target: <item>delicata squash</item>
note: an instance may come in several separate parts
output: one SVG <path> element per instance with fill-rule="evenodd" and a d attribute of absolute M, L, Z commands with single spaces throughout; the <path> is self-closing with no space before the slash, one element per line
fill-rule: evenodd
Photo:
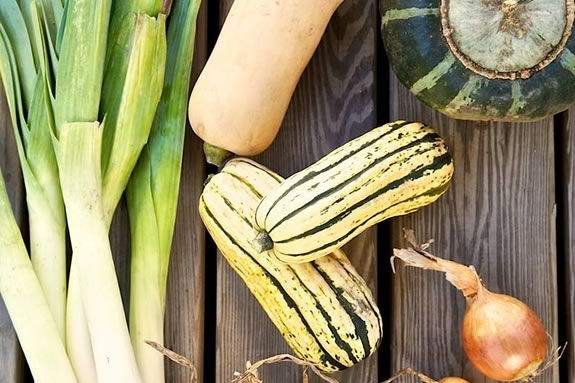
<path fill-rule="evenodd" d="M 274 173 L 250 160 L 239 158 L 228 162 L 220 173 L 210 178 L 206 184 L 199 203 L 200 216 L 224 257 L 243 280 L 299 358 L 318 365 L 320 369 L 330 372 L 350 367 L 372 354 L 379 345 L 382 335 L 382 324 L 380 314 L 370 290 L 341 250 L 337 250 L 321 259 L 305 264 L 290 265 L 280 262 L 271 251 L 261 252 L 253 247 L 253 238 L 258 232 L 254 220 L 255 211 L 262 197 L 278 187 L 282 179 Z"/>
<path fill-rule="evenodd" d="M 192 92 L 189 104 L 189 116 L 191 125 L 196 134 L 210 145 L 243 156 L 253 156 L 265 150 L 272 142 L 277 134 L 299 79 L 317 47 L 330 19 L 343 0 L 236 0 L 231 7 L 213 51 Z M 206 151 L 208 162 L 218 162 L 217 158 L 211 158 L 212 152 Z"/>
<path fill-rule="evenodd" d="M 337 149 L 309 167 L 290 177 L 272 192 L 265 196 L 257 209 L 256 220 L 260 232 L 255 241 L 255 246 L 262 250 L 273 250 L 280 260 L 289 263 L 308 262 L 319 258 L 339 248 L 370 226 L 388 218 L 412 212 L 435 201 L 447 190 L 453 171 L 452 159 L 443 140 L 432 128 L 419 123 L 398 121 L 375 129 Z"/>

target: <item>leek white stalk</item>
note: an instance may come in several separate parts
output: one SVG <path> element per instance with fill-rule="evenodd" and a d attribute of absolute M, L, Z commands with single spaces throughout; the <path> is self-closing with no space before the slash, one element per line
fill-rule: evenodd
<path fill-rule="evenodd" d="M 73 252 L 80 281 L 79 286 L 93 349 L 98 381 L 105 382 L 139 382 L 140 378 L 131 346 L 108 238 L 108 229 L 103 216 L 100 163 L 102 136 L 102 128 L 98 122 L 79 122 L 77 123 L 64 123 L 60 130 L 55 146 L 59 161 L 60 175 L 72 241 Z"/>
<path fill-rule="evenodd" d="M 72 364 L 77 377 L 83 383 L 98 383 L 98 379 L 90 335 L 80 292 L 80 282 L 78 278 L 78 271 L 70 274 L 68 287 L 66 321 L 66 345 L 70 360 Z M 77 270 L 76 262 L 76 258 L 72 256 L 71 266 L 71 270 Z"/>
<path fill-rule="evenodd" d="M 53 319 L 42 289 L 34 271 L 19 230 L 13 215 L 3 179 L 0 174 L 0 240 L 0 293 L 4 301 L 33 376 L 37 383 L 77 383 L 76 379 L 55 323 Z"/>
<path fill-rule="evenodd" d="M 197 15 L 200 4 L 200 0 L 179 0 L 172 11 L 168 31 L 168 56 L 164 86 L 149 142 L 145 147 L 127 188 L 128 211 L 130 216 L 131 239 L 132 243 L 130 303 L 130 325 L 132 341 L 143 380 L 147 383 L 164 383 L 164 360 L 162 355 L 145 343 L 148 339 L 163 345 L 164 339 L 164 323 L 166 288 L 178 200 L 186 123 L 186 115 L 189 85 L 193 57 Z"/>
<path fill-rule="evenodd" d="M 56 123 L 56 130 L 53 138 L 68 221 L 70 225 L 70 233 L 78 276 L 80 294 L 89 331 L 97 371 L 98 381 L 134 383 L 141 381 L 130 340 L 110 247 L 102 199 L 102 179 L 101 168 L 103 127 L 97 122 L 103 78 L 107 35 L 111 4 L 111 0 L 68 0 L 56 79 L 56 92 L 54 112 Z"/>
<path fill-rule="evenodd" d="M 32 263 L 44 292 L 62 340 L 65 336 L 66 274 L 65 215 L 58 175 L 57 165 L 52 146 L 50 132 L 53 126 L 48 78 L 52 72 L 47 56 L 47 49 L 44 43 L 45 32 L 44 11 L 40 3 L 36 1 L 23 2 L 22 13 L 15 0 L 3 0 L 0 4 L 0 33 L 1 37 L 0 73 L 6 93 L 20 161 L 25 182 L 30 231 L 30 246 Z M 30 86 L 30 79 L 35 83 L 31 96 L 27 96 L 30 90 L 22 91 Z"/>

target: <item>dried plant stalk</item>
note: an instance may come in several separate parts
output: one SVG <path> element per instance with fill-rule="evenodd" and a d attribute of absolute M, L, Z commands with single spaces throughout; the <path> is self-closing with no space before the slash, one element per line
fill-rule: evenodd
<path fill-rule="evenodd" d="M 150 341 L 144 341 L 149 345 L 155 349 L 169 359 L 174 362 L 190 370 L 191 374 L 190 383 L 198 383 L 198 378 L 197 369 L 190 360 L 177 353 L 173 351 L 168 349 L 156 342 Z"/>
<path fill-rule="evenodd" d="M 405 368 L 392 377 L 381 383 L 390 383 L 400 378 L 401 377 L 408 375 L 417 377 L 422 383 L 439 383 L 423 374 L 418 372 L 411 368 Z"/>
<path fill-rule="evenodd" d="M 281 354 L 257 362 L 253 364 L 249 362 L 246 370 L 241 374 L 237 372 L 233 375 L 237 376 L 232 380 L 232 383 L 265 383 L 258 377 L 258 369 L 265 365 L 281 363 L 292 363 L 303 367 L 303 383 L 309 383 L 309 378 L 308 371 L 310 370 L 323 381 L 329 383 L 339 383 L 338 381 L 321 372 L 314 364 L 301 360 L 290 354 Z"/>

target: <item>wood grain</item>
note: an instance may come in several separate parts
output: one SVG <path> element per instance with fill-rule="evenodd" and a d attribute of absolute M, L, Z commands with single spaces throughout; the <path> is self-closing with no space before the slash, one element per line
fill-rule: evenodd
<path fill-rule="evenodd" d="M 14 213 L 24 235 L 26 235 L 27 229 L 27 222 L 25 219 L 25 196 L 24 185 L 21 173 L 18 156 L 8 109 L 5 97 L 4 90 L 0 84 L 0 166 L 7 188 L 9 196 L 13 206 Z M 19 383 L 24 381 L 24 359 L 20 349 L 16 334 L 12 326 L 9 316 L 3 303 L 0 297 L 0 383 Z"/>
<path fill-rule="evenodd" d="M 453 121 L 439 115 L 420 103 L 392 76 L 391 83 L 391 118 L 413 119 L 434 125 L 450 146 L 455 162 L 455 174 L 450 191 L 435 204 L 414 214 L 393 220 L 393 246 L 403 246 L 401 228 L 414 228 L 420 240 L 436 239 L 430 251 L 439 256 L 475 266 L 486 284 L 493 291 L 513 295 L 531 306 L 542 318 L 549 333 L 557 340 L 557 300 L 553 121 L 549 119 L 537 124 L 502 124 Z M 392 368 L 396 370 L 406 367 L 413 367 L 437 379 L 451 375 L 458 375 L 477 383 L 490 381 L 475 371 L 463 354 L 460 339 L 460 326 L 465 310 L 464 298 L 438 273 L 408 269 L 399 267 L 393 283 L 393 297 Z M 536 380 L 539 382 L 559 382 L 558 369 L 557 365 Z"/>
<path fill-rule="evenodd" d="M 567 381 L 571 382 L 575 381 L 575 108 L 571 108 L 566 115 L 567 119 L 564 126 L 559 127 L 562 131 L 559 136 L 561 140 L 558 146 L 561 151 L 560 158 L 563 165 L 559 168 L 563 171 L 559 178 L 563 181 L 561 194 L 563 198 L 559 205 L 562 209 L 563 226 L 559 228 L 562 232 L 563 243 L 559 245 L 565 250 L 560 255 L 563 259 L 561 263 L 564 267 L 562 276 L 565 282 L 564 286 L 563 299 L 559 304 L 564 305 L 564 316 L 562 328 L 566 331 L 564 341 L 568 342 L 567 351 L 562 362 L 567 366 L 566 372 L 568 376 Z"/>
<path fill-rule="evenodd" d="M 126 318 L 129 314 L 130 290 L 130 269 L 131 265 L 130 260 L 131 249 L 130 242 L 130 236 L 129 219 L 126 198 L 123 196 L 116 209 L 109 233 L 111 247 L 117 276 L 120 287 Z"/>
<path fill-rule="evenodd" d="M 284 176 L 288 176 L 310 164 L 335 148 L 373 128 L 376 123 L 375 94 L 375 83 L 376 1 L 348 0 L 338 11 L 332 20 L 316 53 L 300 82 L 277 140 L 258 160 Z M 240 279 L 231 269 L 222 257 L 218 254 L 218 274 L 216 383 L 229 382 L 234 371 L 244 369 L 246 360 L 255 361 L 280 353 L 290 352 L 284 340 Z M 353 262 L 375 291 L 376 281 L 376 251 L 375 230 L 370 230 L 345 248 Z M 339 375 L 340 382 L 369 383 L 377 382 L 377 357 L 374 356 L 359 366 Z M 265 367 L 260 375 L 265 382 L 302 382 L 301 369 L 287 365 Z M 222 22 L 231 4 L 232 0 L 221 0 L 220 5 Z"/>
<path fill-rule="evenodd" d="M 165 335 L 166 339 L 166 346 L 191 360 L 195 366 L 201 382 L 203 374 L 204 311 L 205 263 L 205 231 L 199 217 L 197 209 L 197 202 L 201 193 L 205 170 L 203 164 L 203 155 L 201 144 L 190 134 L 186 142 L 185 161 L 183 172 L 176 230 L 174 239 L 167 294 L 166 321 Z M 167 381 L 177 383 L 190 383 L 190 371 L 171 363 L 167 367 Z"/>

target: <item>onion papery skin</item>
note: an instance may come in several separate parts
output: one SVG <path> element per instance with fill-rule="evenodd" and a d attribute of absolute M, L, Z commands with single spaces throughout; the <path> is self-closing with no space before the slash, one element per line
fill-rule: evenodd
<path fill-rule="evenodd" d="M 546 358 L 547 350 L 547 335 L 544 327 L 540 319 L 535 312 L 522 302 L 510 296 L 492 293 L 483 289 L 469 305 L 463 323 L 463 344 L 464 350 L 471 362 L 478 371 L 492 379 L 502 381 L 514 381 L 521 380 L 534 375 Z"/>

